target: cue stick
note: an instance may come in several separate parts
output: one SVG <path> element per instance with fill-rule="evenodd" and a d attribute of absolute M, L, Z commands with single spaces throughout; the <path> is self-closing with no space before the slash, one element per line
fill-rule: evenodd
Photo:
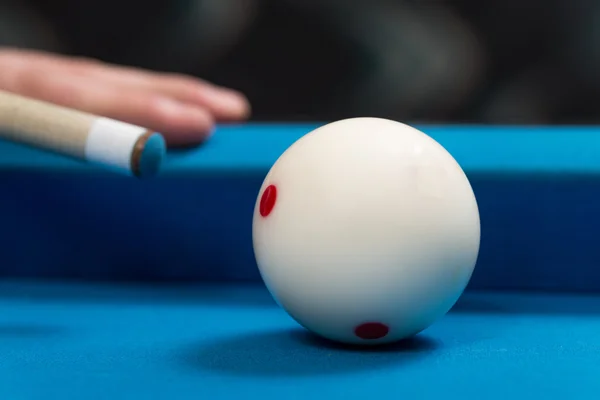
<path fill-rule="evenodd" d="M 157 174 L 166 151 L 166 145 L 163 136 L 145 128 L 108 118 L 103 117 L 46 102 L 25 97 L 4 91 L 0 91 L 0 138 L 57 153 L 82 161 L 93 163 L 137 177 L 143 177 Z"/>

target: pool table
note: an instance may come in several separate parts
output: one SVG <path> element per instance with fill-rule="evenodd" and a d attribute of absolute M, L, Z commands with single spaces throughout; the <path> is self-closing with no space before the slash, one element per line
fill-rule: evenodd
<path fill-rule="evenodd" d="M 273 162 L 294 141 L 320 124 L 255 124 L 220 126 L 211 140 L 201 147 L 170 152 L 158 178 L 139 181 L 57 155 L 0 141 L 0 338 L 0 399 L 246 399 L 369 398 L 428 399 L 596 399 L 600 397 L 600 257 L 598 234 L 600 223 L 600 127 L 482 126 L 418 126 L 448 149 L 467 172 L 479 202 L 482 225 L 481 252 L 474 275 L 464 295 L 450 313 L 416 337 L 388 348 L 364 349 L 335 345 L 308 334 L 275 304 L 260 279 L 252 252 L 251 223 L 254 204 L 261 182 Z"/>

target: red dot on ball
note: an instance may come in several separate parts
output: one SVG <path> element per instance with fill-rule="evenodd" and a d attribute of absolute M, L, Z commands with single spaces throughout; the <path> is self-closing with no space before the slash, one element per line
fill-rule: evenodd
<path fill-rule="evenodd" d="M 375 322 L 370 322 L 368 323 L 364 323 L 356 327 L 354 331 L 355 335 L 360 338 L 366 340 L 372 340 L 379 339 L 383 338 L 388 335 L 389 331 L 389 327 L 383 323 Z"/>
<path fill-rule="evenodd" d="M 277 189 L 275 185 L 269 185 L 264 191 L 261 197 L 259 210 L 262 217 L 267 217 L 271 213 L 275 205 L 277 197 Z"/>

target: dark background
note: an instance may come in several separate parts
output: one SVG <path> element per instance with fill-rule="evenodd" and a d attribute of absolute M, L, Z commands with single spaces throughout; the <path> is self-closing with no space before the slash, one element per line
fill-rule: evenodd
<path fill-rule="evenodd" d="M 220 84 L 242 90 L 252 103 L 255 120 L 326 120 L 359 115 L 381 116 L 411 122 L 466 122 L 504 124 L 586 124 L 599 122 L 600 88 L 600 0 L 471 0 L 449 1 L 417 0 L 394 1 L 288 0 L 187 0 L 171 1 L 107 0 L 103 1 L 47 0 L 0 0 L 0 44 L 50 50 L 61 53 L 94 57 L 111 62 L 159 70 L 192 74 Z"/>

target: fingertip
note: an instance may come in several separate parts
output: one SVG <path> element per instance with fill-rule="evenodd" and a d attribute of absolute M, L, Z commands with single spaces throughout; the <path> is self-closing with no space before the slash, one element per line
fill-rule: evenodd
<path fill-rule="evenodd" d="M 219 87 L 210 84 L 206 85 L 200 85 L 197 89 L 194 103 L 204 107 L 210 111 L 218 121 L 239 121 L 249 118 L 251 110 L 250 103 L 246 96 L 242 93 L 233 89 Z"/>
<path fill-rule="evenodd" d="M 249 117 L 251 113 L 251 108 L 250 103 L 246 96 L 239 92 L 231 90 L 223 91 L 222 98 L 222 102 L 223 114 L 228 117 L 232 119 L 240 120 L 245 119 Z"/>
<path fill-rule="evenodd" d="M 157 112 L 156 117 L 161 120 L 156 123 L 160 126 L 169 147 L 177 146 L 175 147 L 200 144 L 211 136 L 215 127 L 215 122 L 214 118 L 210 112 L 204 108 L 191 106 L 167 99 L 161 99 L 155 108 Z"/>
<path fill-rule="evenodd" d="M 214 129 L 203 132 L 198 131 L 180 132 L 172 132 L 164 135 L 165 140 L 167 147 L 171 149 L 188 148 L 200 145 L 204 143 L 210 139 L 213 135 Z"/>
<path fill-rule="evenodd" d="M 202 108 L 196 107 L 185 107 L 185 110 L 182 110 L 181 114 L 181 118 L 182 124 L 186 125 L 189 124 L 190 128 L 198 132 L 203 136 L 207 136 L 211 134 L 215 126 L 215 120 L 213 116 L 209 111 Z"/>
<path fill-rule="evenodd" d="M 185 130 L 171 130 L 163 134 L 168 148 L 180 148 L 191 147 L 203 144 L 213 136 L 214 130 L 214 126 L 209 128 Z"/>
<path fill-rule="evenodd" d="M 163 119 L 166 124 L 171 125 L 176 129 L 179 127 L 183 129 L 189 129 L 201 131 L 211 130 L 215 123 L 214 119 L 209 111 L 201 107 L 193 106 L 166 98 L 162 98 L 157 100 L 155 109 L 156 115 Z"/>

